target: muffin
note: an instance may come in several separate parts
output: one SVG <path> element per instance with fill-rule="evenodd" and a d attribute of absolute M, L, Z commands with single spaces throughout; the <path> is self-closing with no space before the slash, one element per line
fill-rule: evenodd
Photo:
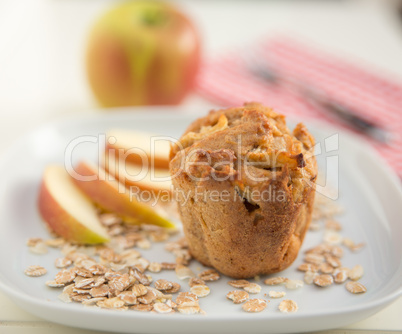
<path fill-rule="evenodd" d="M 296 258 L 311 220 L 315 191 L 315 182 L 317 174 L 316 160 L 313 153 L 315 142 L 313 137 L 302 123 L 297 124 L 292 133 L 286 125 L 285 117 L 258 103 L 246 103 L 243 107 L 212 111 L 205 117 L 198 119 L 190 125 L 178 142 L 171 150 L 170 170 L 184 230 L 192 255 L 204 265 L 213 267 L 222 273 L 234 278 L 246 278 L 278 272 L 287 268 Z"/>

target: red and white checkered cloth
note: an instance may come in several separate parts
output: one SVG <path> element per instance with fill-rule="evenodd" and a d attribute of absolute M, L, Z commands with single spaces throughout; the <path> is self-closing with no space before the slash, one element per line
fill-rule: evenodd
<path fill-rule="evenodd" d="M 386 128 L 394 134 L 392 142 L 387 145 L 382 144 L 364 136 L 388 162 L 402 178 L 402 85 L 363 69 L 356 65 L 347 62 L 301 42 L 282 37 L 269 40 L 258 46 L 258 56 L 282 75 L 299 81 L 311 87 L 318 87 L 327 94 L 332 100 L 339 101 L 373 121 Z M 254 101 L 261 102 L 272 107 L 280 113 L 298 118 L 312 118 L 329 121 L 333 124 L 337 123 L 333 117 L 318 107 L 314 106 L 299 94 L 270 83 L 266 80 L 252 73 L 249 66 L 245 60 L 245 50 L 239 50 L 229 53 L 222 57 L 203 64 L 198 78 L 197 89 L 200 94 L 216 103 L 225 106 L 240 106 L 246 101 Z M 338 122 L 339 127 L 347 128 L 342 122 Z"/>

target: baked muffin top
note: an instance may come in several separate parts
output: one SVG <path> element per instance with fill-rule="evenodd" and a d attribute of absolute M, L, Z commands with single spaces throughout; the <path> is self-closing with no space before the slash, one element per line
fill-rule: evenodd
<path fill-rule="evenodd" d="M 212 177 L 218 182 L 224 180 L 231 180 L 239 191 L 240 195 L 252 202 L 248 197 L 248 191 L 254 187 L 275 180 L 285 180 L 295 203 L 301 202 L 307 187 L 313 186 L 317 173 L 316 160 L 314 156 L 315 139 L 302 123 L 297 124 L 292 133 L 287 126 L 285 117 L 269 108 L 257 103 L 247 103 L 242 107 L 212 111 L 205 117 L 198 119 L 189 126 L 181 138 L 171 149 L 171 170 L 173 178 L 178 173 L 185 173 L 196 182 L 202 182 L 207 177 Z"/>

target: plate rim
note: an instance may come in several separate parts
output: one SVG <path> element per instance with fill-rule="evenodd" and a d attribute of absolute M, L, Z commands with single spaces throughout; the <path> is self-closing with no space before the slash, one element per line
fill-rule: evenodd
<path fill-rule="evenodd" d="M 79 115 L 80 122 L 86 122 L 100 117 L 104 119 L 113 119 L 141 117 L 145 118 L 149 116 L 150 109 L 155 116 L 170 118 L 182 116 L 194 119 L 200 115 L 188 113 L 188 109 L 202 109 L 198 107 L 191 108 L 187 107 L 157 106 L 159 107 L 117 108 L 101 113 L 95 108 L 96 113 Z M 306 311 L 302 313 L 297 313 L 286 319 L 310 319 L 316 317 L 323 316 L 336 315 L 340 316 L 348 314 L 377 309 L 382 306 L 387 305 L 402 295 L 402 282 L 399 288 L 381 297 L 377 297 L 367 302 L 357 305 L 347 306 L 343 308 L 314 311 Z M 12 153 L 16 148 L 22 145 L 30 137 L 41 131 L 54 127 L 69 126 L 71 122 L 77 122 L 77 114 L 58 118 L 47 122 L 29 131 L 11 144 L 4 150 L 0 157 L 0 167 L 9 160 Z M 31 296 L 21 290 L 8 285 L 0 279 L 0 289 L 12 299 L 15 298 L 25 304 L 38 304 L 42 307 L 48 307 L 51 305 L 52 310 L 72 312 L 80 312 L 79 308 L 66 307 L 64 304 L 54 303 Z M 376 160 L 380 158 L 381 162 L 385 162 L 376 151 L 363 140 L 356 135 L 344 130 L 313 119 L 305 118 L 305 122 L 323 132 L 335 132 L 342 135 L 346 140 L 351 140 L 354 144 L 363 148 L 362 152 L 369 155 L 371 159 Z M 208 320 L 213 321 L 229 321 L 233 322 L 264 321 L 277 320 L 282 319 L 282 315 L 278 314 L 271 314 L 267 317 L 263 318 L 239 317 L 233 317 L 233 315 L 224 315 L 208 314 Z M 104 312 L 97 309 L 84 308 L 91 314 L 102 314 L 106 317 L 118 318 L 145 319 L 155 319 L 155 314 L 133 313 L 127 314 L 123 312 Z M 399 178 L 387 163 L 375 164 L 384 173 L 402 201 L 402 189 Z M 190 315 L 178 318 L 175 314 L 173 317 L 163 317 L 164 321 L 169 322 L 178 322 L 199 320 L 199 315 Z M 402 271 L 402 261 L 393 276 Z M 290 122 L 295 119 L 289 117 Z"/>

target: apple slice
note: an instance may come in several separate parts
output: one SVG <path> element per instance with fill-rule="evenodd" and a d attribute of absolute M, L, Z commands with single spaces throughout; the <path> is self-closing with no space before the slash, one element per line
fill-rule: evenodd
<path fill-rule="evenodd" d="M 50 228 L 59 235 L 69 240 L 84 244 L 95 244 L 105 242 L 109 240 L 109 235 L 99 220 L 97 213 L 96 208 L 92 203 L 79 189 L 73 182 L 71 177 L 63 167 L 51 165 L 47 167 L 44 172 L 42 183 L 40 189 L 38 204 L 40 213 L 43 219 Z"/>
<path fill-rule="evenodd" d="M 134 197 L 130 198 L 130 193 L 128 189 L 111 175 L 106 172 L 102 167 L 91 164 L 87 162 L 81 162 L 75 169 L 76 173 L 84 177 L 92 177 L 92 180 L 86 180 L 83 178 L 74 178 L 75 184 L 90 198 L 97 204 L 104 209 L 115 213 L 121 216 L 125 222 L 135 224 L 145 223 L 152 224 L 168 228 L 175 228 L 175 225 L 165 218 L 157 213 L 150 205 L 140 202 Z"/>
<path fill-rule="evenodd" d="M 152 168 L 127 162 L 115 158 L 115 156 L 106 154 L 102 162 L 101 162 L 106 171 L 122 183 L 128 188 L 137 187 L 142 191 L 151 192 L 152 194 L 166 197 L 171 196 L 172 186 L 169 170 L 165 169 Z"/>
<path fill-rule="evenodd" d="M 158 140 L 152 141 L 153 136 L 156 140 L 158 135 L 149 133 L 129 131 L 129 130 L 116 129 L 114 130 L 110 130 L 107 134 L 107 142 L 106 149 L 108 153 L 112 153 L 118 159 L 123 159 L 128 162 L 143 166 L 144 162 L 143 160 L 148 159 L 148 165 L 156 168 L 169 169 L 170 141 L 168 140 Z"/>

